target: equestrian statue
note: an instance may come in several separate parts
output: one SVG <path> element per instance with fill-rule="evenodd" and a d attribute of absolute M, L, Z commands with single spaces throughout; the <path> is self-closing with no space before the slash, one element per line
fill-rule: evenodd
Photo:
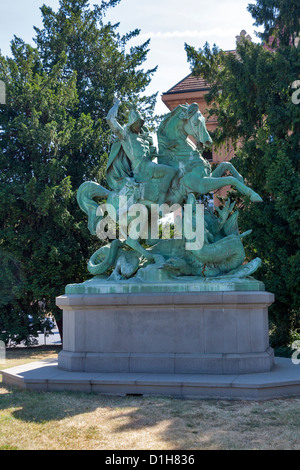
<path fill-rule="evenodd" d="M 143 283 L 182 281 L 199 282 L 249 278 L 261 265 L 260 257 L 245 263 L 245 253 L 242 240 L 251 230 L 241 234 L 238 227 L 238 210 L 234 209 L 234 204 L 228 199 L 223 208 L 216 207 L 209 209 L 201 204 L 202 197 L 225 186 L 231 186 L 255 203 L 262 201 L 261 197 L 244 183 L 244 179 L 230 162 L 221 162 L 214 171 L 203 155 L 204 149 L 212 147 L 212 140 L 206 128 L 205 120 L 200 111 L 197 103 L 179 105 L 164 117 L 157 131 L 156 144 L 137 108 L 131 105 L 127 124 L 120 124 L 118 117 L 119 101 L 116 97 L 106 119 L 115 139 L 110 151 L 106 171 L 106 178 L 110 191 L 96 182 L 87 181 L 80 186 L 77 193 L 78 204 L 88 217 L 89 232 L 102 240 L 101 246 L 91 257 L 88 263 L 88 271 L 103 282 L 130 282 Z M 167 237 L 159 236 L 157 213 L 167 214 L 169 226 L 180 227 Z"/>

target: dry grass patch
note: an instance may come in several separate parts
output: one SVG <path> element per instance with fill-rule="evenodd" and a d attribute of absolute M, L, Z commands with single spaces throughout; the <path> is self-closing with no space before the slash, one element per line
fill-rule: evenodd
<path fill-rule="evenodd" d="M 13 367 L 31 362 L 38 361 L 51 358 L 56 359 L 58 354 L 61 350 L 61 346 L 52 345 L 52 346 L 21 347 L 11 348 L 6 349 L 6 358 L 5 362 L 1 362 L 1 357 L 0 360 L 0 370 L 7 368 Z"/>
<path fill-rule="evenodd" d="M 0 385 L 0 449 L 75 449 L 154 450 L 271 449 L 300 450 L 300 398 L 273 400 L 265 402 L 250 402 L 216 400 L 181 400 L 172 398 L 152 397 L 113 397 L 90 394 L 59 392 L 46 393 L 22 391 Z M 31 350 L 14 351 L 8 352 L 5 368 L 34 360 L 57 356 L 58 348 L 31 348 Z"/>

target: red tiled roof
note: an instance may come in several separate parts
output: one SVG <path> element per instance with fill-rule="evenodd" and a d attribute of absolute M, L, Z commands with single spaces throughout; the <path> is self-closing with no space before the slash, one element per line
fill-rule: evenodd
<path fill-rule="evenodd" d="M 162 94 L 178 93 L 182 92 L 197 91 L 210 88 L 210 86 L 202 77 L 198 76 L 194 76 L 190 74 L 174 86 L 169 90 Z"/>
<path fill-rule="evenodd" d="M 178 93 L 189 92 L 207 90 L 211 87 L 209 83 L 204 80 L 205 79 L 200 76 L 194 76 L 190 74 L 184 78 L 170 89 L 166 92 L 163 93 L 163 95 L 175 93 Z M 228 51 L 225 51 L 226 54 L 232 53 L 236 54 L 236 50 L 232 50 Z"/>

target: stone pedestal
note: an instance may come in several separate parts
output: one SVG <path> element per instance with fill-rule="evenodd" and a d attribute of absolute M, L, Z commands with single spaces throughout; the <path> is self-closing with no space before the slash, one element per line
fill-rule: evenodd
<path fill-rule="evenodd" d="M 194 374 L 245 374 L 271 371 L 274 361 L 273 351 L 269 346 L 268 323 L 268 308 L 274 301 L 273 294 L 262 291 L 225 291 L 219 292 L 145 293 L 111 294 L 66 294 L 57 298 L 57 304 L 63 311 L 63 349 L 58 358 L 58 368 L 68 371 L 125 373 Z"/>

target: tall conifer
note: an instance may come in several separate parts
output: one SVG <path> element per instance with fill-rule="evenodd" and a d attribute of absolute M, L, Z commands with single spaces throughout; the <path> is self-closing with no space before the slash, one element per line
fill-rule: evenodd
<path fill-rule="evenodd" d="M 112 104 L 115 92 L 125 101 L 139 100 L 146 113 L 151 116 L 156 96 L 145 96 L 144 92 L 155 70 L 143 70 L 142 65 L 147 57 L 149 41 L 128 50 L 130 39 L 139 35 L 137 29 L 123 36 L 118 33 L 118 26 L 105 21 L 106 10 L 118 4 L 120 0 L 107 0 L 91 9 L 87 0 L 61 0 L 57 13 L 45 5 L 41 8 L 43 24 L 42 28 L 36 28 L 35 48 L 15 36 L 11 45 L 11 57 L 0 56 L 0 79 L 6 83 L 6 104 L 0 107 L 0 339 L 17 343 L 23 340 L 30 342 L 40 327 L 40 321 L 46 312 L 54 313 L 60 327 L 61 313 L 55 306 L 55 297 L 62 294 L 66 284 L 83 281 L 87 275 L 86 262 L 100 242 L 88 233 L 86 219 L 76 203 L 76 191 L 84 180 L 93 180 L 105 184 L 105 168 L 110 145 L 110 134 L 105 117 Z M 122 113 L 129 112 L 124 105 Z"/>
<path fill-rule="evenodd" d="M 236 149 L 236 156 L 232 162 L 249 183 L 263 198 L 263 204 L 251 204 L 242 197 L 239 222 L 242 230 L 253 228 L 253 234 L 244 242 L 250 259 L 256 256 L 262 257 L 263 265 L 256 277 L 264 281 L 267 290 L 275 294 L 275 303 L 270 310 L 272 341 L 273 347 L 281 347 L 290 344 L 296 332 L 300 333 L 300 284 L 300 148 L 300 106 L 292 99 L 294 83 L 300 78 L 300 62 L 299 29 L 300 5 L 298 0 L 257 0 L 256 4 L 249 5 L 248 9 L 252 13 L 256 26 L 264 25 L 264 32 L 260 34 L 263 42 L 257 45 L 245 38 L 237 45 L 236 54 L 229 54 L 207 44 L 198 50 L 186 44 L 187 56 L 194 74 L 203 76 L 213 85 L 206 101 L 211 105 L 211 113 L 217 117 L 218 127 L 214 134 L 215 144 L 223 143 L 229 140 L 234 143 L 239 143 Z"/>

